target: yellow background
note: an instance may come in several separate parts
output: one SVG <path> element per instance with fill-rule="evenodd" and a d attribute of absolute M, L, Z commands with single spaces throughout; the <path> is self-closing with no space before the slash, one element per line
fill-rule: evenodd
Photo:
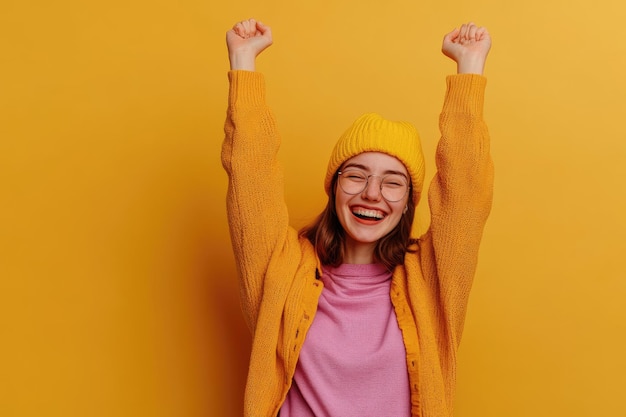
<path fill-rule="evenodd" d="M 454 71 L 454 64 L 439 53 L 442 34 L 470 19 L 489 28 L 494 42 L 486 73 L 489 78 L 486 109 L 497 170 L 493 211 L 486 230 L 459 359 L 457 417 L 625 416 L 626 329 L 624 251 L 626 200 L 626 46 L 623 29 L 626 7 L 616 0 L 582 1 L 529 0 L 423 1 L 394 0 L 252 1 L 39 1 L 3 0 L 0 12 L 0 416 L 234 416 L 240 414 L 250 338 L 241 317 L 225 212 L 226 178 L 219 161 L 227 94 L 225 32 L 236 20 L 254 16 L 273 26 L 275 44 L 260 59 L 258 68 L 266 74 L 268 95 L 285 141 L 280 155 L 287 175 L 287 197 L 294 225 L 306 224 L 323 206 L 322 176 L 333 141 L 358 114 L 376 110 L 389 118 L 411 120 L 421 130 L 431 178 L 445 75 Z M 420 208 L 421 229 L 426 227 L 428 212 Z"/>

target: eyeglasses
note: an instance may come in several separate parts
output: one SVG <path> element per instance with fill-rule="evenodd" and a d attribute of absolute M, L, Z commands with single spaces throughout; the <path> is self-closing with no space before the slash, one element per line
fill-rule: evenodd
<path fill-rule="evenodd" d="M 383 198 L 389 202 L 396 202 L 402 200 L 410 188 L 406 178 L 402 175 L 398 174 L 389 174 L 384 176 L 372 175 L 368 175 L 358 170 L 352 169 L 338 172 L 338 182 L 341 188 L 345 193 L 353 195 L 360 194 L 367 188 L 370 177 L 380 177 L 380 191 Z"/>

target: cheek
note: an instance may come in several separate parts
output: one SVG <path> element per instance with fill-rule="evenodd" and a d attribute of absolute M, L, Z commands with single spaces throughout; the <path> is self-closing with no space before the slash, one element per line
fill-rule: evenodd
<path fill-rule="evenodd" d="M 392 228 L 395 229 L 398 225 L 400 222 L 402 218 L 402 212 L 397 213 L 399 214 L 394 215 L 393 221 L 392 224 Z"/>
<path fill-rule="evenodd" d="M 393 226 L 394 228 L 399 224 L 406 212 L 407 204 L 405 203 L 401 203 L 399 204 L 393 208 L 393 215 L 394 217 L 393 222 Z"/>

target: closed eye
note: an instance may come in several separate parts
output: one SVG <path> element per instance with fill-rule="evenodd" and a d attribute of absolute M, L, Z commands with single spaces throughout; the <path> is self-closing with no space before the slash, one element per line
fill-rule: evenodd
<path fill-rule="evenodd" d="M 346 172 L 340 172 L 341 175 L 345 178 L 347 178 L 353 181 L 366 181 L 368 177 L 364 174 L 360 172 L 356 171 L 348 171 Z"/>
<path fill-rule="evenodd" d="M 408 184 L 402 178 L 396 175 L 389 175 L 391 176 L 387 176 L 384 180 L 384 184 L 385 186 L 396 187 L 400 187 L 405 186 Z"/>

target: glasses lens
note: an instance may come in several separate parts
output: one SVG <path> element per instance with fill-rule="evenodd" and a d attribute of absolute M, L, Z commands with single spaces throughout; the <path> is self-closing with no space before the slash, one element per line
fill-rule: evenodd
<path fill-rule="evenodd" d="M 401 200 L 406 194 L 408 190 L 408 185 L 406 180 L 403 176 L 399 175 L 392 175 L 384 176 L 381 186 L 381 191 L 384 198 L 388 201 L 393 202 Z"/>
<path fill-rule="evenodd" d="M 346 171 L 340 173 L 339 178 L 339 183 L 343 191 L 349 194 L 359 194 L 364 190 L 367 185 L 368 179 L 366 175 L 358 171 Z"/>

